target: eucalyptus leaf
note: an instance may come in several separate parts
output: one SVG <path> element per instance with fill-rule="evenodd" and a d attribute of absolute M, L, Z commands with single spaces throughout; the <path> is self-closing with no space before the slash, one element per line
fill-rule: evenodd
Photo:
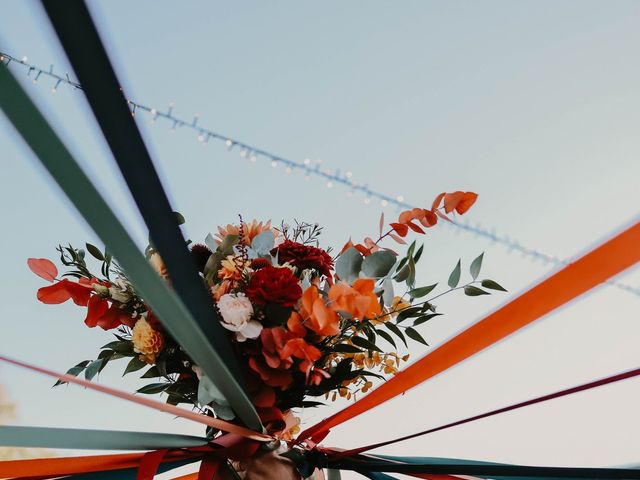
<path fill-rule="evenodd" d="M 401 339 L 405 346 L 406 347 L 408 346 L 404 335 L 398 326 L 390 321 L 383 323 L 384 326 L 394 333 L 397 337 Z"/>
<path fill-rule="evenodd" d="M 400 282 L 404 282 L 409 276 L 411 270 L 408 264 L 405 263 L 405 264 L 396 275 L 394 278 L 394 280 L 400 283 Z"/>
<path fill-rule="evenodd" d="M 406 283 L 409 288 L 413 288 L 415 284 L 416 269 L 415 262 L 413 258 L 414 257 L 408 257 L 407 265 L 409 268 L 409 272 L 408 276 L 406 280 Z"/>
<path fill-rule="evenodd" d="M 427 295 L 434 289 L 435 289 L 438 284 L 437 283 L 432 285 L 418 288 L 410 290 L 408 293 L 411 298 L 419 298 L 423 297 Z"/>
<path fill-rule="evenodd" d="M 140 378 L 156 378 L 161 376 L 158 370 L 155 366 L 151 366 Z"/>
<path fill-rule="evenodd" d="M 405 334 L 414 340 L 419 342 L 427 346 L 428 346 L 428 344 L 424 339 L 414 328 L 410 327 L 409 327 L 405 329 Z"/>
<path fill-rule="evenodd" d="M 206 405 L 213 402 L 220 405 L 229 405 L 222 394 L 218 388 L 208 377 L 203 375 L 200 379 L 198 387 L 198 402 L 202 405 Z"/>
<path fill-rule="evenodd" d="M 496 282 L 492 280 L 486 279 L 481 282 L 482 286 L 489 289 L 507 292 L 508 291 Z"/>
<path fill-rule="evenodd" d="M 437 313 L 431 313 L 433 314 L 423 315 L 417 318 L 413 321 L 413 325 L 414 327 L 420 325 L 433 318 L 441 315 L 443 314 Z"/>
<path fill-rule="evenodd" d="M 421 315 L 422 313 L 422 307 L 418 306 L 414 307 L 410 307 L 402 310 L 398 315 L 395 322 L 399 323 L 408 318 L 417 317 Z"/>
<path fill-rule="evenodd" d="M 270 251 L 274 248 L 275 242 L 275 235 L 271 230 L 267 230 L 262 232 L 254 238 L 251 244 L 251 248 L 259 255 L 268 255 Z"/>
<path fill-rule="evenodd" d="M 95 258 L 101 261 L 105 261 L 105 258 L 101 251 L 95 246 L 89 243 L 85 243 L 88 252 Z"/>
<path fill-rule="evenodd" d="M 355 247 L 350 247 L 337 258 L 335 262 L 335 270 L 340 279 L 348 283 L 351 283 L 358 278 L 361 268 L 363 262 L 363 258 L 360 252 Z"/>
<path fill-rule="evenodd" d="M 178 225 L 183 225 L 186 221 L 184 217 L 181 213 L 177 212 L 174 211 L 173 213 L 176 219 Z"/>
<path fill-rule="evenodd" d="M 370 351 L 377 351 L 381 353 L 382 353 L 382 350 L 377 347 L 374 343 L 362 337 L 355 336 L 350 339 L 353 344 L 366 349 Z"/>
<path fill-rule="evenodd" d="M 490 295 L 490 292 L 488 292 L 477 287 L 470 285 L 469 285 L 464 288 L 464 291 L 465 295 L 470 296 Z"/>
<path fill-rule="evenodd" d="M 451 273 L 448 280 L 448 284 L 450 288 L 455 288 L 458 284 L 460 279 L 461 271 L 461 261 L 459 260 L 456 265 L 454 269 Z"/>
<path fill-rule="evenodd" d="M 383 300 L 385 306 L 392 306 L 394 298 L 394 289 L 392 280 L 390 278 L 386 278 L 384 281 L 382 286 L 383 288 L 382 300 Z"/>
<path fill-rule="evenodd" d="M 362 351 L 361 349 L 352 345 L 348 344 L 337 344 L 332 347 L 332 351 L 338 353 L 361 353 Z"/>
<path fill-rule="evenodd" d="M 84 372 L 85 379 L 91 381 L 99 371 L 102 365 L 104 360 L 103 359 L 99 359 L 90 363 L 86 368 Z"/>
<path fill-rule="evenodd" d="M 376 278 L 380 278 L 386 276 L 395 264 L 396 260 L 396 256 L 388 250 L 381 250 L 373 253 L 365 258 L 362 263 L 362 271 L 367 277 Z"/>
<path fill-rule="evenodd" d="M 218 244 L 215 239 L 211 233 L 208 233 L 205 238 L 205 243 L 209 248 L 212 252 L 216 251 L 218 247 Z"/>
<path fill-rule="evenodd" d="M 136 391 L 139 393 L 146 394 L 155 394 L 160 393 L 167 389 L 171 385 L 168 383 L 153 383 L 142 387 Z"/>
<path fill-rule="evenodd" d="M 388 342 L 395 348 L 397 348 L 397 346 L 391 335 L 384 331 L 379 329 L 378 331 L 377 329 L 377 333 Z"/>
<path fill-rule="evenodd" d="M 476 280 L 480 272 L 482 264 L 484 252 L 483 253 L 478 256 L 478 257 L 474 259 L 470 266 L 470 273 L 474 281 L 475 280 Z"/>
<path fill-rule="evenodd" d="M 133 356 L 127 365 L 123 374 L 123 376 L 131 372 L 137 371 L 145 367 L 148 364 L 140 360 L 138 356 Z"/>

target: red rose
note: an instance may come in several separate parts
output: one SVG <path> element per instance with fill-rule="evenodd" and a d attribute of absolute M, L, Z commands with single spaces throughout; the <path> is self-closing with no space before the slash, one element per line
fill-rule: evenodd
<path fill-rule="evenodd" d="M 287 307 L 293 307 L 302 296 L 302 290 L 299 284 L 299 280 L 290 269 L 268 266 L 261 269 L 254 273 L 248 287 L 245 292 L 247 296 L 255 305 L 262 306 L 269 304 L 275 304 Z"/>
<path fill-rule="evenodd" d="M 272 255 L 278 255 L 278 260 L 281 264 L 288 263 L 296 267 L 301 270 L 308 269 L 313 269 L 330 278 L 333 265 L 333 261 L 331 257 L 326 251 L 316 247 L 306 245 L 289 240 L 285 240 L 282 244 L 270 251 Z"/>

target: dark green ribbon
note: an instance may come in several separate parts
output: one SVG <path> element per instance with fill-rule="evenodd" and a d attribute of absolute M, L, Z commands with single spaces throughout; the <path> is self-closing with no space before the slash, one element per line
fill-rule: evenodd
<path fill-rule="evenodd" d="M 155 247 L 161 255 L 174 288 L 195 321 L 193 328 L 204 341 L 208 342 L 219 358 L 215 370 L 210 364 L 198 362 L 207 375 L 217 386 L 241 420 L 250 428 L 260 431 L 262 427 L 260 420 L 242 385 L 242 377 L 229 340 L 229 335 L 221 325 L 216 311 L 200 277 L 176 221 L 168 199 L 143 140 L 132 116 L 116 75 L 88 10 L 83 0 L 42 0 L 44 7 L 67 54 L 111 151 L 148 228 Z M 186 350 L 191 342 L 183 337 L 180 343 Z"/>
<path fill-rule="evenodd" d="M 118 260 L 119 264 L 160 319 L 167 330 L 211 379 L 215 379 L 220 390 L 249 427 L 260 429 L 259 419 L 252 404 L 236 379 L 227 368 L 221 357 L 184 304 L 151 267 L 118 219 L 40 112 L 4 64 L 0 69 L 0 106 L 15 128 L 87 222 Z"/>

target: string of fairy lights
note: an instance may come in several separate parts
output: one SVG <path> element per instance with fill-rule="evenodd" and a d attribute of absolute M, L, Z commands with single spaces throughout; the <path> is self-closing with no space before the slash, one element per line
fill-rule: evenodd
<path fill-rule="evenodd" d="M 128 99 L 132 115 L 143 113 L 149 116 L 150 121 L 154 123 L 160 120 L 166 121 L 173 132 L 179 129 L 186 129 L 194 132 L 198 141 L 206 145 L 211 141 L 223 142 L 229 150 L 237 150 L 240 157 L 254 163 L 267 161 L 274 169 L 283 165 L 285 174 L 291 174 L 295 171 L 301 172 L 306 180 L 315 177 L 321 179 L 329 189 L 337 185 L 346 187 L 348 196 L 352 197 L 359 193 L 363 196 L 363 202 L 368 205 L 377 202 L 383 207 L 392 206 L 398 209 L 409 209 L 415 207 L 404 199 L 403 195 L 391 196 L 371 188 L 366 183 L 356 182 L 351 171 L 333 170 L 322 166 L 322 161 L 306 159 L 300 161 L 288 159 L 237 139 L 206 128 L 200 125 L 198 114 L 189 121 L 174 114 L 174 105 L 170 104 L 165 111 Z M 448 224 L 455 228 L 489 240 L 493 243 L 502 246 L 510 253 L 516 253 L 532 261 L 555 267 L 566 266 L 570 261 L 526 246 L 510 236 L 498 233 L 495 229 L 472 223 L 465 219 L 459 219 L 456 223 Z M 60 86 L 69 86 L 76 90 L 82 90 L 82 86 L 77 82 L 72 80 L 67 73 L 61 74 L 55 72 L 53 63 L 47 69 L 30 63 L 27 57 L 19 58 L 0 51 L 0 62 L 7 66 L 15 65 L 26 69 L 26 75 L 36 84 L 43 77 L 52 79 L 52 93 L 56 93 Z M 640 288 L 610 279 L 607 284 L 640 297 Z"/>

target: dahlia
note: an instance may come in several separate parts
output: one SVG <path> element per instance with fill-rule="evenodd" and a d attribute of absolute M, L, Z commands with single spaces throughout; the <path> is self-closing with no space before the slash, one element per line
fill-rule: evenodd
<path fill-rule="evenodd" d="M 143 316 L 136 323 L 132 331 L 132 339 L 134 346 L 134 351 L 140 354 L 139 359 L 149 364 L 155 363 L 157 356 L 161 351 L 164 345 L 164 340 L 161 333 L 156 330 L 155 331 Z"/>

